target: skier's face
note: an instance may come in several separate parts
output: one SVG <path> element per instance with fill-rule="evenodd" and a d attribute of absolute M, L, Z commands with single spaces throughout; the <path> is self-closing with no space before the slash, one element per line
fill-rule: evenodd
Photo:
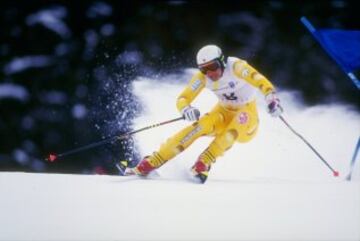
<path fill-rule="evenodd" d="M 200 71 L 204 74 L 209 78 L 214 81 L 216 81 L 222 77 L 223 71 L 220 63 L 218 60 L 214 60 L 214 61 L 209 62 L 199 66 Z"/>
<path fill-rule="evenodd" d="M 219 69 L 213 70 L 214 71 L 209 70 L 206 72 L 206 76 L 212 80 L 212 81 L 216 81 L 220 79 L 223 73 L 222 68 L 217 68 Z"/>

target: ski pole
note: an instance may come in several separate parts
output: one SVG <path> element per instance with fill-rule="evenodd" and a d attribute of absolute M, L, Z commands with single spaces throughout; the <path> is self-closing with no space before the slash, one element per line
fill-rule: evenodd
<path fill-rule="evenodd" d="M 329 164 L 315 149 L 307 140 L 292 128 L 284 118 L 284 117 L 280 115 L 279 117 L 286 126 L 296 135 L 301 139 L 302 139 L 307 146 L 310 147 L 310 148 L 320 159 L 333 173 L 333 174 L 335 177 L 339 176 L 339 172 L 333 169 Z"/>
<path fill-rule="evenodd" d="M 352 174 L 356 158 L 358 154 L 360 147 L 360 137 L 359 137 L 356 147 L 351 160 L 350 169 L 349 173 L 346 178 L 346 180 L 350 181 L 352 177 Z"/>
<path fill-rule="evenodd" d="M 52 162 L 60 158 L 61 157 L 68 156 L 77 153 L 99 146 L 112 142 L 120 140 L 125 139 L 136 133 L 137 133 L 150 129 L 164 125 L 184 119 L 183 117 L 180 117 L 173 119 L 141 128 L 133 131 L 107 138 L 103 140 L 96 142 L 80 147 L 71 150 L 58 154 L 49 154 L 47 158 L 45 160 Z"/>

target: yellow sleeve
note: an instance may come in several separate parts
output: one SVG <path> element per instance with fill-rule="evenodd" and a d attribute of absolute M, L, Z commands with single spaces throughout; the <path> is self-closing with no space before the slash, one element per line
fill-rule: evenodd
<path fill-rule="evenodd" d="M 176 105 L 179 112 L 185 107 L 191 104 L 191 103 L 202 90 L 205 87 L 206 83 L 206 79 L 204 75 L 201 72 L 195 73 L 189 83 L 178 97 Z"/>
<path fill-rule="evenodd" d="M 239 60 L 234 63 L 233 67 L 234 73 L 239 78 L 243 79 L 253 86 L 259 89 L 265 96 L 272 92 L 275 92 L 275 89 L 272 83 L 264 76 L 260 73 L 254 68 L 245 61 L 243 60 Z"/>

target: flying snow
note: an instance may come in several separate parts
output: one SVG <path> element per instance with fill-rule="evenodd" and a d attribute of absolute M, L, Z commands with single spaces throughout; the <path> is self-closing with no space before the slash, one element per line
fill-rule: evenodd
<path fill-rule="evenodd" d="M 251 142 L 243 144 L 237 143 L 214 164 L 209 178 L 228 179 L 240 179 L 246 177 L 300 179 L 333 179 L 332 173 L 302 140 L 296 136 L 278 119 L 271 117 L 266 111 L 265 103 L 261 94 L 257 95 L 260 123 L 259 132 Z M 360 124 L 360 116 L 353 106 L 331 103 L 309 107 L 303 104 L 299 93 L 283 90 L 278 93 L 284 110 L 283 116 L 295 130 L 305 137 L 327 161 L 332 166 L 340 171 L 340 175 L 346 175 L 349 170 L 350 161 L 359 136 Z M 179 115 L 176 109 L 176 99 L 191 77 L 192 70 L 186 70 L 183 75 L 174 75 L 164 76 L 160 81 L 147 78 L 140 78 L 134 82 L 134 93 L 144 105 L 144 113 L 134 121 L 135 126 L 140 127 L 178 117 Z M 148 155 L 159 148 L 161 144 L 178 131 L 191 123 L 182 121 L 135 135 L 142 155 Z M 204 137 L 197 140 L 191 147 L 160 168 L 162 175 L 179 175 L 179 170 L 190 168 L 210 142 L 211 138 Z M 211 110 L 217 101 L 215 95 L 208 90 L 204 90 L 194 101 L 193 106 L 198 107 L 203 114 Z"/>

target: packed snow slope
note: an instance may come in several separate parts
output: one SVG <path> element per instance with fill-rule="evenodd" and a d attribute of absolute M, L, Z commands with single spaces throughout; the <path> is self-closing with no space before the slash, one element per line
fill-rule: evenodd
<path fill-rule="evenodd" d="M 10 173 L 0 173 L 0 180 L 0 230 L 0 240 L 156 240 L 310 240 L 360 240 L 360 192 L 359 183 L 342 181 L 299 181 L 268 179 L 243 179 L 239 178 L 225 179 L 212 178 L 204 185 L 196 184 L 186 181 L 161 177 L 147 180 L 143 180 L 132 177 L 100 176 Z"/>
<path fill-rule="evenodd" d="M 284 116 L 293 127 L 309 141 L 341 175 L 336 179 L 315 154 L 278 119 L 272 118 L 266 113 L 261 95 L 259 99 L 260 128 L 257 137 L 248 144 L 237 144 L 214 164 L 207 182 L 203 185 L 192 182 L 188 177 L 188 170 L 201 152 L 212 139 L 205 137 L 196 142 L 187 150 L 158 170 L 159 175 L 146 178 L 111 176 L 20 173 L 0 173 L 0 240 L 287 240 L 360 240 L 360 177 L 359 159 L 356 163 L 351 183 L 344 180 L 349 168 L 350 162 L 360 131 L 359 114 L 350 107 L 335 103 L 310 107 L 303 106 L 297 94 L 280 90 L 280 95 L 285 111 Z M 169 75 L 160 80 L 141 78 L 134 82 L 134 92 L 143 104 L 144 110 L 134 122 L 134 129 L 178 117 L 174 102 L 190 75 L 189 71 L 181 75 Z M 185 120 L 139 133 L 135 136 L 138 148 L 143 155 L 149 154 L 174 133 L 189 124 Z M 203 113 L 210 110 L 217 99 L 205 90 L 194 103 Z"/>

